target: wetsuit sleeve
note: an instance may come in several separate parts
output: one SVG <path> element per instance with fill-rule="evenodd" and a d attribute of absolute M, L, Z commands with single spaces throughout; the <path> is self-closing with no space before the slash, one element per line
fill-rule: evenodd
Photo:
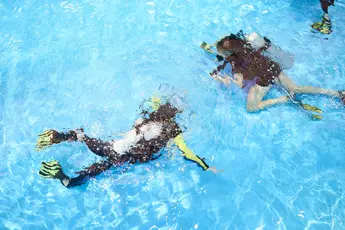
<path fill-rule="evenodd" d="M 188 148 L 183 138 L 182 134 L 181 134 L 174 138 L 174 142 L 179 149 L 183 152 L 182 156 L 183 156 L 187 159 L 197 163 L 200 166 L 205 170 L 207 170 L 209 167 L 203 159 L 198 156 L 194 154 L 192 150 Z"/>
<path fill-rule="evenodd" d="M 181 134 L 174 138 L 174 142 L 183 153 L 182 155 L 187 159 L 195 162 L 201 166 L 204 170 L 206 170 L 210 167 L 205 163 L 205 161 L 198 156 L 194 154 L 192 150 L 188 148 L 183 138 L 182 134 Z M 158 109 L 161 103 L 160 99 L 156 97 L 152 97 L 151 100 L 151 106 L 154 111 Z M 225 63 L 224 67 L 226 65 Z"/>

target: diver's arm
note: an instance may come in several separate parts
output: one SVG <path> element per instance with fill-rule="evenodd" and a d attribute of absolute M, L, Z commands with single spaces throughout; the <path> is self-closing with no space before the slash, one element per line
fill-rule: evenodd
<path fill-rule="evenodd" d="M 217 75 L 217 73 L 225 68 L 228 63 L 228 61 L 224 61 L 222 64 L 217 66 L 210 74 L 212 76 L 213 75 Z"/>
<path fill-rule="evenodd" d="M 225 73 L 224 72 L 224 76 L 232 82 L 241 88 L 243 87 L 243 74 L 241 73 L 236 73 L 234 74 L 234 78 L 232 78 Z"/>
<path fill-rule="evenodd" d="M 196 155 L 194 154 L 192 150 L 188 148 L 183 138 L 182 134 L 181 134 L 174 138 L 174 142 L 179 149 L 183 152 L 182 156 L 183 156 L 187 159 L 195 162 L 199 164 L 205 171 L 207 170 L 217 173 L 217 170 L 213 167 L 209 167 L 205 162 L 205 161 Z M 151 100 L 151 107 L 153 110 L 157 110 L 159 107 L 161 103 L 160 99 L 156 97 L 152 97 Z"/>
<path fill-rule="evenodd" d="M 194 154 L 192 150 L 188 148 L 183 138 L 182 134 L 179 134 L 174 140 L 174 142 L 179 149 L 183 152 L 182 156 L 189 160 L 196 162 L 197 164 L 203 168 L 203 170 L 212 170 L 214 168 L 210 168 L 203 159 L 198 156 Z"/>

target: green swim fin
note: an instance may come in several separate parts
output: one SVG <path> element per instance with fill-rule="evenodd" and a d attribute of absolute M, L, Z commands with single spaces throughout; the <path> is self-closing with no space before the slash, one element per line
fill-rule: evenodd
<path fill-rule="evenodd" d="M 49 179 L 58 179 L 61 181 L 63 181 L 65 179 L 69 179 L 64 173 L 62 170 L 62 168 L 56 160 L 54 160 L 50 162 L 42 162 L 41 168 L 40 169 L 39 174 L 42 178 Z"/>
<path fill-rule="evenodd" d="M 49 178 L 56 179 L 58 174 L 62 171 L 62 169 L 58 162 L 55 160 L 54 160 L 50 162 L 42 162 L 41 169 L 40 167 L 39 175 L 44 178 Z"/>

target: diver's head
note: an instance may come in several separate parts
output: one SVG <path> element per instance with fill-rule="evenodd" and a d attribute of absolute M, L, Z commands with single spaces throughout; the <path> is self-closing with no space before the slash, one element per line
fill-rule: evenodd
<path fill-rule="evenodd" d="M 175 118 L 178 113 L 181 113 L 181 111 L 175 107 L 170 104 L 171 103 L 168 103 L 161 105 L 157 110 L 150 115 L 150 118 L 154 120 L 161 121 L 167 121 L 171 119 Z"/>
<path fill-rule="evenodd" d="M 167 119 L 173 118 L 179 113 L 181 113 L 181 111 L 171 104 L 169 103 L 165 103 L 167 104 L 162 105 L 159 109 L 162 114 L 164 114 Z"/>
<path fill-rule="evenodd" d="M 234 34 L 230 34 L 230 35 L 225 37 L 218 41 L 216 46 L 217 48 L 217 52 L 224 57 L 226 57 L 230 55 L 230 53 L 237 52 L 235 51 L 241 48 L 242 48 L 245 43 L 245 41 L 239 37 L 240 36 Z"/>

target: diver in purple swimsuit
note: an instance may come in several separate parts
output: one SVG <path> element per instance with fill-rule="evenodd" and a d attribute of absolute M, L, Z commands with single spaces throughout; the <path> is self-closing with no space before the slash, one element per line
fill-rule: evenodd
<path fill-rule="evenodd" d="M 254 49 L 252 45 L 244 40 L 240 35 L 232 34 L 223 38 L 217 42 L 216 46 L 218 54 L 225 58 L 224 63 L 216 68 L 211 74 L 213 78 L 222 82 L 227 85 L 228 85 L 232 82 L 245 89 L 245 93 L 248 89 L 247 103 L 246 108 L 248 112 L 254 112 L 259 111 L 277 104 L 282 104 L 286 103 L 297 94 L 318 94 L 330 96 L 336 98 L 340 98 L 344 104 L 345 102 L 345 91 L 330 90 L 311 86 L 300 86 L 296 84 L 282 71 L 283 67 L 271 58 L 262 54 L 262 53 L 270 47 L 270 43 L 266 43 L 264 46 L 257 49 Z M 264 100 L 265 94 L 266 96 L 272 86 L 278 86 L 288 92 L 288 96 L 283 96 L 276 98 Z M 227 63 L 231 63 L 234 76 L 234 78 L 226 77 L 224 78 L 217 75 L 220 70 L 224 69 Z"/>
<path fill-rule="evenodd" d="M 259 78 L 257 77 L 256 77 L 252 80 L 243 80 L 242 92 L 243 92 L 247 99 L 250 90 L 253 86 L 257 84 Z"/>

